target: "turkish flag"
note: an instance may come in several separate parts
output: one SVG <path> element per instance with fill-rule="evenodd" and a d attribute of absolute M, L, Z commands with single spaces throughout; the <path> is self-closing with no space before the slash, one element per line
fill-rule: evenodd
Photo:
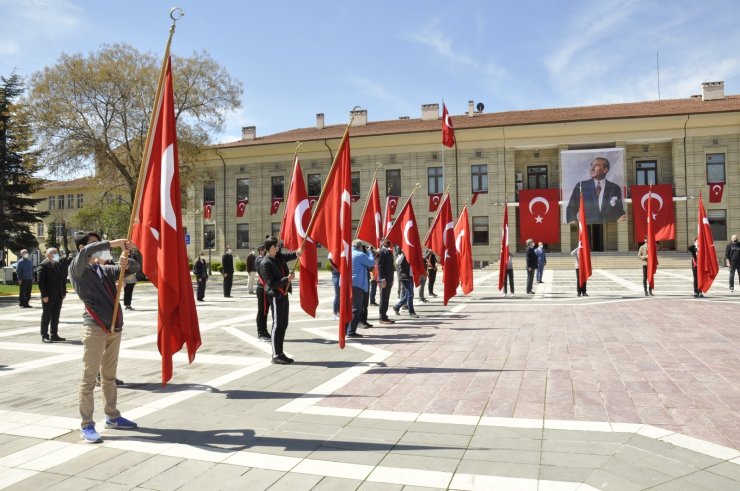
<path fill-rule="evenodd" d="M 647 199 L 648 204 L 647 209 L 647 250 L 648 255 L 647 260 L 647 278 L 650 289 L 654 289 L 654 276 L 657 270 L 658 262 L 654 220 L 652 211 L 653 199 Z"/>
<path fill-rule="evenodd" d="M 164 72 L 160 76 L 160 82 L 149 131 L 149 146 L 145 149 L 138 205 L 134 211 L 132 240 L 140 250 L 143 260 L 142 270 L 158 291 L 157 345 L 162 358 L 162 382 L 164 386 L 171 378 L 173 369 L 172 356 L 186 344 L 189 363 L 193 361 L 201 340 L 185 243 L 184 229 L 182 225 L 180 176 L 174 109 L 174 100 L 170 58 L 167 54 Z"/>
<path fill-rule="evenodd" d="M 203 207 L 204 205 L 204 213 L 203 211 L 204 218 L 210 220 L 212 216 L 214 206 L 214 202 L 212 201 L 205 201 Z"/>
<path fill-rule="evenodd" d="M 324 245 L 332 255 L 340 273 L 340 305 L 338 335 L 339 346 L 343 348 L 345 344 L 346 325 L 352 320 L 352 260 L 350 248 L 352 229 L 351 194 L 351 161 L 349 139 L 349 129 L 347 129 L 326 180 L 320 197 L 307 235 L 316 242 Z"/>
<path fill-rule="evenodd" d="M 451 119 L 446 108 L 445 104 L 443 102 L 442 125 L 442 144 L 448 147 L 453 147 L 455 143 L 455 139 L 454 130 Z"/>
<path fill-rule="evenodd" d="M 248 203 L 248 199 L 246 198 L 238 198 L 237 200 L 236 215 L 238 217 L 243 217 L 245 213 L 246 207 Z"/>
<path fill-rule="evenodd" d="M 632 202 L 634 229 L 634 235 L 636 242 L 640 242 L 647 232 L 646 227 L 648 202 L 652 203 L 652 215 L 656 241 L 675 239 L 675 216 L 672 185 L 668 184 L 648 185 L 631 186 L 630 191 Z"/>
<path fill-rule="evenodd" d="M 449 299 L 457 294 L 457 288 L 459 284 L 459 259 L 457 250 L 455 244 L 455 236 L 453 218 L 451 206 L 448 193 L 440 206 L 440 209 L 431 226 L 424 245 L 436 253 L 443 268 L 444 300 L 443 304 L 447 305 Z"/>
<path fill-rule="evenodd" d="M 313 210 L 313 207 L 316 203 L 318 200 L 319 196 L 308 196 L 309 205 Z"/>
<path fill-rule="evenodd" d="M 477 200 L 479 195 L 482 194 L 482 191 L 475 191 L 477 192 L 473 192 L 471 200 L 471 205 L 473 205 L 475 204 Z"/>
<path fill-rule="evenodd" d="M 711 229 L 706 213 L 700 192 L 698 213 L 697 250 L 697 279 L 698 289 L 705 294 L 710 288 L 719 271 L 719 269 L 713 237 Z"/>
<path fill-rule="evenodd" d="M 428 211 L 431 212 L 436 212 L 438 209 L 441 201 L 442 195 L 444 193 L 431 193 L 433 194 L 429 194 L 429 204 Z"/>
<path fill-rule="evenodd" d="M 556 243 L 560 241 L 559 199 L 560 195 L 560 189 L 533 189 L 519 191 L 519 220 L 520 242 L 524 243 L 527 238 L 532 238 L 536 241 L 547 243 Z"/>
<path fill-rule="evenodd" d="M 379 193 L 379 186 L 375 178 L 370 189 L 365 206 L 364 211 L 359 223 L 356 236 L 358 239 L 373 245 L 376 249 L 380 249 L 380 242 L 382 239 L 384 231 L 381 226 L 381 211 Z"/>
<path fill-rule="evenodd" d="M 387 195 L 384 216 L 383 220 L 384 226 L 384 233 L 386 236 L 392 224 L 392 220 L 397 208 L 399 196 Z"/>
<path fill-rule="evenodd" d="M 498 289 L 503 290 L 506 279 L 506 275 L 509 253 L 509 238 L 508 215 L 508 206 L 504 205 L 504 212 L 501 238 L 499 276 L 499 284 Z"/>
<path fill-rule="evenodd" d="M 302 254 L 299 260 L 300 264 L 299 283 L 301 308 L 310 316 L 315 317 L 318 300 L 318 264 L 316 243 L 310 238 L 306 237 L 306 231 L 311 219 L 311 211 L 299 159 L 296 155 L 294 162 L 294 167 L 281 226 L 281 238 L 286 249 L 293 250 L 302 249 Z"/>
<path fill-rule="evenodd" d="M 351 197 L 351 202 L 354 203 L 360 200 L 360 195 L 358 194 L 352 194 Z"/>
<path fill-rule="evenodd" d="M 711 203 L 720 203 L 722 199 L 723 191 L 725 183 L 721 182 L 722 183 L 709 183 L 710 192 L 710 196 L 709 201 Z"/>
<path fill-rule="evenodd" d="M 590 246 L 588 236 L 588 231 L 583 196 L 581 194 L 578 217 L 578 256 L 579 274 L 578 278 L 579 284 L 581 288 L 592 274 L 592 270 L 590 252 Z"/>
<path fill-rule="evenodd" d="M 278 211 L 280 206 L 284 199 L 285 198 L 279 197 L 273 197 L 271 203 L 270 215 L 276 215 Z"/>
<path fill-rule="evenodd" d="M 459 256 L 459 278 L 463 293 L 467 295 L 474 290 L 473 279 L 473 263 L 471 239 L 468 212 L 467 206 L 464 206 L 454 230 L 456 239 L 455 243 Z"/>
<path fill-rule="evenodd" d="M 425 269 L 425 265 L 419 233 L 418 222 L 416 220 L 410 198 L 404 206 L 392 226 L 388 232 L 387 237 L 392 243 L 400 247 L 404 254 L 411 268 L 411 272 L 413 276 L 414 285 L 419 286 L 421 277 Z"/>

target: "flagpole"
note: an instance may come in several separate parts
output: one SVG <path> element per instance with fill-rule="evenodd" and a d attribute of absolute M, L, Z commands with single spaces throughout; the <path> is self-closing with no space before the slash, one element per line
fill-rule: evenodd
<path fill-rule="evenodd" d="M 378 170 L 381 164 L 376 161 L 376 166 L 374 172 L 373 178 L 371 182 L 370 190 L 368 193 L 362 212 L 360 216 L 364 217 L 366 211 L 370 201 L 371 196 L 371 192 L 375 183 L 376 183 L 377 175 Z M 359 226 L 356 232 L 355 239 L 357 239 L 359 232 Z"/>
<path fill-rule="evenodd" d="M 155 125 L 158 116 L 157 111 L 159 101 L 162 95 L 166 67 L 170 54 L 171 43 L 176 27 L 176 22 L 185 15 L 184 11 L 179 7 L 175 7 L 170 10 L 169 16 L 172 20 L 162 62 L 152 110 L 144 148 L 144 153 L 139 168 L 136 192 L 134 197 L 127 235 L 127 241 L 131 237 L 135 220 L 138 215 L 138 210 L 141 198 L 141 193 L 146 172 L 141 172 L 142 167 L 147 168 L 151 154 L 151 147 L 152 131 Z M 124 268 L 119 268 L 119 275 L 117 283 L 116 293 L 109 335 L 113 333 L 120 308 L 119 303 L 120 293 L 123 286 L 125 273 Z M 124 246 L 121 257 L 128 259 L 128 249 Z"/>

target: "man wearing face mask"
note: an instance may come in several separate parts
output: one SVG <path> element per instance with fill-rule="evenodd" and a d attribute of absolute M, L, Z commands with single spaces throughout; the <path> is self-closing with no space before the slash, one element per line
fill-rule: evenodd
<path fill-rule="evenodd" d="M 63 301 L 66 296 L 66 279 L 60 263 L 60 258 L 57 249 L 52 247 L 46 250 L 46 259 L 39 265 L 38 280 L 38 284 L 42 300 L 42 312 L 40 333 L 43 342 L 49 343 L 54 341 L 59 342 L 67 340 L 58 335 L 58 327 L 61 309 Z M 51 336 L 49 336 L 49 328 L 51 325 Z"/>
<path fill-rule="evenodd" d="M 116 375 L 123 323 L 123 311 L 119 308 L 117 317 L 113 323 L 114 305 L 119 301 L 116 297 L 117 280 L 122 267 L 128 275 L 141 270 L 138 262 L 122 256 L 118 265 L 100 265 L 111 258 L 110 251 L 111 247 L 119 247 L 127 250 L 134 245 L 126 239 L 101 241 L 97 233 L 89 232 L 74 238 L 79 253 L 72 261 L 69 268 L 69 274 L 74 288 L 85 308 L 83 315 L 83 374 L 80 381 L 79 406 L 81 421 L 81 436 L 87 443 L 97 443 L 103 441 L 96 430 L 93 418 L 94 408 L 93 392 L 96 385 L 96 375 L 100 373 L 106 419 L 105 424 L 106 428 L 127 429 L 137 428 L 137 424 L 122 417 L 117 407 L 117 392 Z"/>
<path fill-rule="evenodd" d="M 21 252 L 21 259 L 17 261 L 16 271 L 17 277 L 20 283 L 19 298 L 19 304 L 20 308 L 31 308 L 29 302 L 31 297 L 33 278 L 33 265 L 27 250 L 23 249 Z"/>
<path fill-rule="evenodd" d="M 205 252 L 201 252 L 201 253 L 194 266 L 194 273 L 196 278 L 197 284 L 197 294 L 196 296 L 198 301 L 204 301 L 207 279 L 208 281 L 208 269 L 207 262 L 205 258 Z"/>
<path fill-rule="evenodd" d="M 234 266 L 232 252 L 230 246 L 227 245 L 225 253 L 222 257 L 223 292 L 225 298 L 231 297 L 231 291 L 233 282 Z"/>

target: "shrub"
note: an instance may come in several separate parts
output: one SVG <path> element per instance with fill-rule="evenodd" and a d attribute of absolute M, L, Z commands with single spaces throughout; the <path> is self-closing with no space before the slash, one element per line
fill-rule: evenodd
<path fill-rule="evenodd" d="M 243 272 L 246 271 L 246 262 L 239 260 L 238 259 L 235 263 L 235 270 L 239 272 Z"/>
<path fill-rule="evenodd" d="M 223 268 L 222 269 L 222 264 L 217 262 L 212 262 L 210 267 L 212 272 L 221 272 Z"/>

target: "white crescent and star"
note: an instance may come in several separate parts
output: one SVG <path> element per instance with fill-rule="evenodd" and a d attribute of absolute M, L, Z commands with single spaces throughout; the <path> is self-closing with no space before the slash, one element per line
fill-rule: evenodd
<path fill-rule="evenodd" d="M 448 231 L 451 230 L 454 238 L 454 226 L 452 222 L 453 221 L 449 221 L 446 225 L 443 231 L 443 243 L 445 250 L 445 259 L 450 258 L 449 249 L 447 246 L 447 241 Z"/>
<path fill-rule="evenodd" d="M 381 228 L 381 217 L 380 213 L 376 211 L 374 217 L 375 222 L 375 226 L 376 238 L 379 239 L 382 237 Z"/>
<path fill-rule="evenodd" d="M 550 208 L 549 202 L 543 197 L 539 196 L 540 197 L 535 197 L 530 201 L 529 206 L 529 211 L 531 215 L 534 215 L 533 208 L 535 203 L 543 203 L 546 208 L 544 214 L 545 216 L 549 212 Z M 538 214 L 535 218 L 536 223 L 543 223 L 543 217 Z"/>
<path fill-rule="evenodd" d="M 408 237 L 408 233 L 410 229 L 414 226 L 414 222 L 412 220 L 408 220 L 410 221 L 407 221 L 404 227 L 404 233 L 403 231 L 404 241 L 411 247 L 416 247 L 409 241 Z"/>
<path fill-rule="evenodd" d="M 463 228 L 457 236 L 455 242 L 457 250 L 460 251 L 462 244 L 462 240 L 465 234 L 465 230 Z"/>
<path fill-rule="evenodd" d="M 647 192 L 641 199 L 641 205 L 644 210 L 646 210 L 645 202 L 650 198 L 654 198 L 659 203 L 659 207 L 657 211 L 661 210 L 664 203 L 662 198 L 659 194 L 651 192 Z M 657 212 L 652 214 L 655 220 L 657 216 Z"/>
<path fill-rule="evenodd" d="M 303 225 L 305 212 L 310 209 L 310 205 L 308 199 L 303 199 L 305 200 L 300 201 L 296 207 L 294 213 L 294 223 L 296 230 L 298 234 L 301 238 L 306 238 L 306 233 Z"/>
<path fill-rule="evenodd" d="M 717 184 L 713 184 L 711 188 L 713 193 L 717 194 L 721 193 L 722 189 L 722 186 Z M 716 187 L 716 192 L 715 190 Z"/>
<path fill-rule="evenodd" d="M 436 205 L 439 203 L 440 197 L 438 196 L 433 196 L 432 199 L 432 203 Z"/>
<path fill-rule="evenodd" d="M 451 118 L 450 117 L 449 112 L 445 117 L 445 125 L 450 128 L 452 128 Z"/>
<path fill-rule="evenodd" d="M 341 192 L 340 215 L 340 228 L 344 233 L 344 224 L 345 211 L 346 207 L 344 206 L 346 202 L 351 212 L 351 194 L 345 189 Z M 349 264 L 350 258 L 350 244 L 343 239 L 342 240 L 343 249 L 341 253 L 341 257 L 344 257 L 346 263 Z M 345 237 L 343 232 L 341 237 Z"/>

